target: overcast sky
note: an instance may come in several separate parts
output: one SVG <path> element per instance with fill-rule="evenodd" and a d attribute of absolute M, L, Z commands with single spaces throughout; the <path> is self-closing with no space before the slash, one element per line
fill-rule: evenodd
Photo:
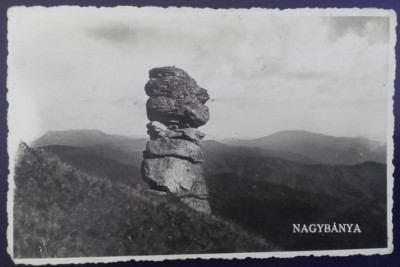
<path fill-rule="evenodd" d="M 173 65 L 187 71 L 203 88 L 207 89 L 212 99 L 207 104 L 210 109 L 210 121 L 200 129 L 210 137 L 261 137 L 278 131 L 296 129 L 338 136 L 360 136 L 385 141 L 389 78 L 388 63 L 389 53 L 393 47 L 389 43 L 389 20 L 387 16 L 300 16 L 288 15 L 279 11 L 269 12 L 258 10 L 229 11 L 225 10 L 120 8 L 108 9 L 66 7 L 60 8 L 19 8 L 9 11 L 9 74 L 10 128 L 24 140 L 30 141 L 50 130 L 85 129 L 98 129 L 107 133 L 145 136 L 147 119 L 145 105 L 147 98 L 143 88 L 148 79 L 148 69 Z"/>

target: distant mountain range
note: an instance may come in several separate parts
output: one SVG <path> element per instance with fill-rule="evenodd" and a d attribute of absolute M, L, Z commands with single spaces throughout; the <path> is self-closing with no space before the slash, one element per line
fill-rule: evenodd
<path fill-rule="evenodd" d="M 385 247 L 387 242 L 386 223 L 386 179 L 385 148 L 384 144 L 360 138 L 350 138 L 334 137 L 299 131 L 290 131 L 252 140 L 224 140 L 225 144 L 214 141 L 204 141 L 202 145 L 206 160 L 203 165 L 206 181 L 210 194 L 210 204 L 213 213 L 248 230 L 285 250 L 305 250 Z M 99 131 L 81 130 L 60 132 L 50 132 L 33 143 L 37 151 L 57 156 L 60 160 L 89 175 L 117 184 L 121 184 L 140 189 L 147 188 L 140 175 L 140 168 L 146 140 L 114 135 L 108 135 Z M 334 223 L 359 223 L 363 231 L 362 235 L 345 234 L 341 235 L 292 235 L 292 223 Z"/>
<path fill-rule="evenodd" d="M 131 151 L 134 150 L 144 150 L 147 139 L 143 138 L 134 138 L 125 136 L 117 135 L 110 135 L 98 130 L 68 130 L 66 131 L 50 131 L 30 144 L 32 147 L 36 147 L 54 145 L 59 145 L 81 147 L 89 147 L 93 146 L 110 147 L 114 149 L 125 150 Z"/>
<path fill-rule="evenodd" d="M 316 163 L 328 164 L 337 165 L 335 164 L 352 165 L 369 161 L 373 161 L 381 163 L 386 163 L 386 144 L 364 138 L 337 137 L 303 131 L 283 131 L 261 138 L 247 140 L 241 139 L 225 139 L 221 142 L 231 145 L 240 146 L 246 146 L 262 148 L 267 150 L 291 153 L 298 156 L 299 159 L 304 159 L 305 164 L 310 161 Z"/>

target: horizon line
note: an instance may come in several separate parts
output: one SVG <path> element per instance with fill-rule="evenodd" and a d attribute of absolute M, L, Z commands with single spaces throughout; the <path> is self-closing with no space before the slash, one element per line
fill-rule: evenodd
<path fill-rule="evenodd" d="M 385 137 L 385 141 L 374 139 L 369 138 L 364 136 L 339 136 L 322 133 L 306 130 L 296 129 L 298 130 L 291 129 L 286 130 L 282 130 L 274 132 L 273 133 L 256 137 L 251 137 L 247 136 L 243 137 L 227 136 L 223 137 L 214 135 L 206 135 L 203 141 L 209 140 L 213 140 L 218 141 L 230 139 L 243 140 L 253 140 L 262 138 L 274 135 L 279 133 L 286 132 L 302 132 L 330 137 L 339 138 L 351 138 L 355 139 L 359 138 L 364 139 L 375 142 L 386 144 L 387 141 Z M 59 130 L 48 130 L 43 134 L 36 138 L 28 142 L 29 143 L 35 142 L 37 140 L 43 137 L 47 134 L 51 132 L 57 132 L 80 131 L 90 131 L 94 132 L 96 131 L 106 135 L 114 135 L 121 136 L 138 139 L 144 139 L 149 138 L 149 136 L 138 134 L 130 134 L 112 133 L 106 132 L 103 130 L 96 129 L 80 128 L 75 129 Z"/>

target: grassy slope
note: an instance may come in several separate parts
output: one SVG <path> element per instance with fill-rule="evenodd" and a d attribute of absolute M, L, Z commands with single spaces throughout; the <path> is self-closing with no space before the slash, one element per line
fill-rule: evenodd
<path fill-rule="evenodd" d="M 139 186 L 143 188 L 147 188 L 147 183 L 145 183 L 141 177 L 141 171 L 142 151 L 123 151 L 101 146 L 83 147 L 64 146 L 56 145 L 51 145 L 49 146 L 41 147 L 36 149 L 46 152 L 57 155 L 63 162 L 67 162 L 75 168 L 93 176 L 117 183 L 121 183 L 135 187 Z"/>
<path fill-rule="evenodd" d="M 35 257 L 72 257 L 91 256 L 136 255 L 187 253 L 217 253 L 273 250 L 275 248 L 263 240 L 246 232 L 241 228 L 214 216 L 205 215 L 193 211 L 175 199 L 140 190 L 124 184 L 110 182 L 85 173 L 62 161 L 51 153 L 32 149 L 22 145 L 18 162 L 16 166 L 15 179 L 16 187 L 14 205 L 14 253 L 16 258 Z"/>

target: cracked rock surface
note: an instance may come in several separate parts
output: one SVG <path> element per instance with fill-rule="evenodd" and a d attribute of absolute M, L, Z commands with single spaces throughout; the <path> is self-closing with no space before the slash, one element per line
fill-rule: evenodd
<path fill-rule="evenodd" d="M 145 86 L 145 91 L 149 98 L 146 105 L 148 118 L 150 122 L 147 127 L 150 138 L 143 153 L 142 174 L 143 178 L 149 185 L 151 189 L 173 194 L 190 207 L 198 211 L 207 213 L 211 212 L 208 200 L 208 193 L 201 164 L 204 160 L 201 141 L 206 135 L 197 129 L 209 121 L 209 108 L 204 105 L 209 98 L 207 91 L 197 85 L 196 81 L 184 71 L 175 67 L 162 67 L 149 70 L 149 80 Z"/>

